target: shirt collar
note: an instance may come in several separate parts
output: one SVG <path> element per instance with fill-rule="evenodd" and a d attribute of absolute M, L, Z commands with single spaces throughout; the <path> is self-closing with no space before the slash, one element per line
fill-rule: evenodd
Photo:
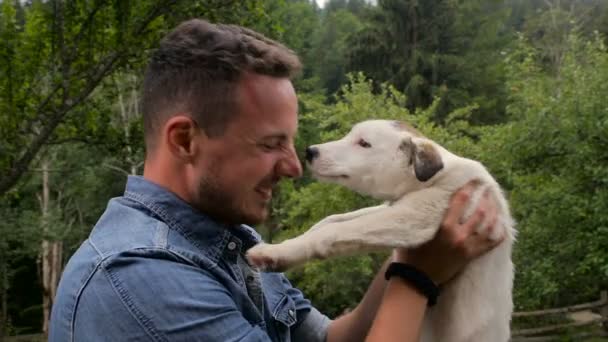
<path fill-rule="evenodd" d="M 156 215 L 171 228 L 179 232 L 194 245 L 216 262 L 222 254 L 230 241 L 237 241 L 245 250 L 258 243 L 261 239 L 260 235 L 251 227 L 244 225 L 229 225 L 220 223 L 194 208 L 175 194 L 167 189 L 140 176 L 128 176 L 124 197 L 142 204 Z"/>

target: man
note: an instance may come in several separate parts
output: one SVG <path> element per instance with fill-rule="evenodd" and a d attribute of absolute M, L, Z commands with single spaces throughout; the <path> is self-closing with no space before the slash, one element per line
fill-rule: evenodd
<path fill-rule="evenodd" d="M 248 248 L 259 242 L 259 236 L 245 224 L 254 225 L 266 220 L 274 184 L 284 177 L 297 178 L 303 173 L 293 145 L 297 129 L 297 98 L 290 80 L 300 67 L 298 59 L 291 51 L 257 33 L 237 26 L 215 25 L 199 20 L 192 20 L 182 24 L 164 38 L 151 59 L 145 77 L 142 97 L 146 151 L 144 177 L 129 177 L 123 197 L 113 199 L 88 238 L 70 260 L 61 279 L 51 318 L 50 341 L 355 341 L 367 338 L 373 341 L 413 341 L 418 337 L 427 299 L 412 283 L 399 278 L 384 280 L 382 268 L 358 307 L 350 313 L 332 321 L 315 309 L 280 273 L 259 273 L 247 264 L 244 254 Z M 392 260 L 411 264 L 438 284 L 448 280 L 468 261 L 493 247 L 486 237 L 473 234 L 473 227 L 480 223 L 485 213 L 495 216 L 492 203 L 484 203 L 468 222 L 460 222 L 470 186 L 455 197 L 438 236 L 431 243 L 412 251 L 395 250 Z"/>

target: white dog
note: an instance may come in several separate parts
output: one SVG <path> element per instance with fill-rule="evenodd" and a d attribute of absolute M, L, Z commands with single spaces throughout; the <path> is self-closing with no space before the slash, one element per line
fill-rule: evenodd
<path fill-rule="evenodd" d="M 396 121 L 375 120 L 359 123 L 343 139 L 307 148 L 307 158 L 312 173 L 318 180 L 340 184 L 360 193 L 388 201 L 384 204 L 344 214 L 329 216 L 298 237 L 276 244 L 260 244 L 248 250 L 248 258 L 252 264 L 260 267 L 281 270 L 303 263 L 314 258 L 320 259 L 386 248 L 412 248 L 431 240 L 438 230 L 453 193 L 474 178 L 482 183 L 474 193 L 465 216 L 471 215 L 484 191 L 488 190 L 498 206 L 498 220 L 490 238 L 497 239 L 505 235 L 504 241 L 494 249 L 469 263 L 457 277 L 444 285 L 437 304 L 427 311 L 423 328 L 422 342 L 507 342 L 510 336 L 510 320 L 513 307 L 512 300 L 513 266 L 511 260 L 511 252 L 515 234 L 514 223 L 504 196 L 498 184 L 479 162 L 456 156 L 407 125 Z"/>

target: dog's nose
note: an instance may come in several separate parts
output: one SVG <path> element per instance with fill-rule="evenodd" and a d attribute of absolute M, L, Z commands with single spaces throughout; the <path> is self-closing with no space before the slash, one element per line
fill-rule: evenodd
<path fill-rule="evenodd" d="M 319 152 L 318 148 L 314 147 L 308 147 L 305 152 L 306 152 L 305 158 L 309 163 L 313 161 L 314 158 L 318 157 L 319 153 Z"/>

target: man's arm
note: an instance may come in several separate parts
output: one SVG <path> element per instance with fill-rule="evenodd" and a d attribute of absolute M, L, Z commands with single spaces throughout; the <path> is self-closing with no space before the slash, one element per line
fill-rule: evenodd
<path fill-rule="evenodd" d="M 427 298 L 419 292 L 407 282 L 402 279 L 396 278 L 391 278 L 388 283 L 382 302 L 370 331 L 365 341 L 380 341 L 385 342 L 396 341 L 418 341 L 421 334 L 421 329 L 427 302 Z"/>
<path fill-rule="evenodd" d="M 421 326 L 428 300 L 405 281 L 396 277 L 387 282 L 383 277 L 390 261 L 408 263 L 423 271 L 436 283 L 440 284 L 450 279 L 470 261 L 496 246 L 499 242 L 491 242 L 488 238 L 491 234 L 492 228 L 486 230 L 486 234 L 476 234 L 475 229 L 488 214 L 491 227 L 493 227 L 496 217 L 496 205 L 486 198 L 481 201 L 475 213 L 464 224 L 460 222 L 475 185 L 469 184 L 454 195 L 437 236 L 430 242 L 412 251 L 396 250 L 391 258 L 382 266 L 359 305 L 350 313 L 340 317 L 332 322 L 328 331 L 327 342 L 350 341 L 363 341 L 367 337 L 369 341 L 418 341 Z"/>
<path fill-rule="evenodd" d="M 383 276 L 392 258 L 389 258 L 379 270 L 363 298 L 357 307 L 352 311 L 334 320 L 329 327 L 327 337 L 327 342 L 352 341 L 362 341 L 367 335 L 383 297 L 387 283 Z"/>

